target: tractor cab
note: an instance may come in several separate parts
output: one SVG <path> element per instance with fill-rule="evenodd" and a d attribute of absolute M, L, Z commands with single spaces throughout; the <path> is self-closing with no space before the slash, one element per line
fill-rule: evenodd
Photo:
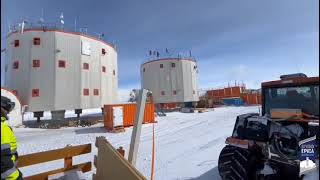
<path fill-rule="evenodd" d="M 262 115 L 269 115 L 273 119 L 280 119 L 278 118 L 286 119 L 289 121 L 299 121 L 303 122 L 318 121 L 319 123 L 319 77 L 307 77 L 306 75 L 298 73 L 300 74 L 284 75 L 279 78 L 282 80 L 266 82 L 262 83 Z"/>

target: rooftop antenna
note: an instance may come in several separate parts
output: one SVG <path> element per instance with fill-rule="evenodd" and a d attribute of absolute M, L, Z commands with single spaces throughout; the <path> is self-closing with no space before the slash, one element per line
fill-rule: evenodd
<path fill-rule="evenodd" d="M 39 23 L 42 24 L 44 23 L 44 9 L 42 7 L 41 12 L 41 16 L 39 20 Z"/>
<path fill-rule="evenodd" d="M 8 30 L 10 34 L 12 32 L 11 28 L 11 24 L 9 22 L 8 25 Z"/>
<path fill-rule="evenodd" d="M 21 31 L 19 32 L 23 33 L 24 31 L 25 24 L 27 23 L 24 19 L 21 24 L 19 22 L 19 27 L 21 27 Z"/>
<path fill-rule="evenodd" d="M 64 21 L 63 11 L 60 16 L 61 29 L 63 29 Z"/>
<path fill-rule="evenodd" d="M 75 28 L 74 30 L 76 33 L 77 29 L 77 22 L 75 17 L 74 24 Z"/>

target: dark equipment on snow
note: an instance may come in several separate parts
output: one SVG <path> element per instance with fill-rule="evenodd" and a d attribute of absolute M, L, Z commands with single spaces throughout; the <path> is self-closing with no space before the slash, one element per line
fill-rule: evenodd
<path fill-rule="evenodd" d="M 241 115 L 237 117 L 232 136 L 227 138 L 226 145 L 221 152 L 219 157 L 218 168 L 220 176 L 225 180 L 233 179 L 252 180 L 275 179 L 299 179 L 304 175 L 300 172 L 300 159 L 299 161 L 300 151 L 299 142 L 308 138 L 315 137 L 317 142 L 319 142 L 319 77 L 308 77 L 304 74 L 299 73 L 288 75 L 282 75 L 278 81 L 262 82 L 262 116 L 254 113 Z M 316 145 L 318 151 L 318 146 Z"/>

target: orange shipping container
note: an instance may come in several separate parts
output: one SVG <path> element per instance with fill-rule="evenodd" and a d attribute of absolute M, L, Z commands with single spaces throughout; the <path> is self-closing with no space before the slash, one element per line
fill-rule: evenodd
<path fill-rule="evenodd" d="M 240 97 L 241 97 L 243 101 L 247 104 L 249 104 L 248 100 L 249 98 L 248 99 L 248 94 L 246 93 L 242 93 Z"/>
<path fill-rule="evenodd" d="M 165 104 L 161 104 L 161 108 L 166 109 L 173 109 L 178 107 L 177 103 L 163 103 Z"/>
<path fill-rule="evenodd" d="M 258 95 L 258 104 L 262 104 L 262 102 L 261 95 Z"/>
<path fill-rule="evenodd" d="M 213 90 L 213 96 L 216 96 L 214 97 L 219 96 L 219 90 Z"/>
<path fill-rule="evenodd" d="M 247 104 L 253 104 L 251 105 L 255 104 L 258 104 L 258 101 L 257 94 L 249 94 L 249 101 L 248 99 L 249 103 Z"/>
<path fill-rule="evenodd" d="M 215 90 L 208 90 L 207 93 L 208 97 L 211 98 L 215 97 Z"/>
<path fill-rule="evenodd" d="M 104 105 L 104 127 L 108 130 L 113 130 L 114 126 L 114 112 L 113 114 L 114 107 L 122 107 L 123 122 L 123 126 L 126 127 L 133 126 L 136 114 L 136 104 L 134 103 L 130 104 L 120 104 L 108 105 Z M 144 118 L 143 123 L 153 123 L 155 122 L 154 109 L 154 104 L 148 103 L 147 103 L 145 107 Z"/>
<path fill-rule="evenodd" d="M 229 97 L 233 95 L 232 94 L 231 88 L 225 88 L 225 97 Z"/>
<path fill-rule="evenodd" d="M 225 95 L 225 89 L 220 89 L 219 88 L 218 93 L 220 97 L 224 97 Z"/>
<path fill-rule="evenodd" d="M 236 97 L 240 97 L 241 91 L 241 89 L 238 85 L 237 87 L 233 87 L 231 88 L 232 92 L 232 96 Z"/>

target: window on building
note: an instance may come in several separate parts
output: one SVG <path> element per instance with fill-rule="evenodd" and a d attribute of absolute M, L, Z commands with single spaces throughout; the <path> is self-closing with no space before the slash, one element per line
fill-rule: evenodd
<path fill-rule="evenodd" d="M 58 63 L 58 67 L 61 68 L 66 68 L 66 61 L 62 60 L 59 60 Z"/>
<path fill-rule="evenodd" d="M 173 95 L 176 95 L 177 94 L 176 90 L 173 90 Z"/>
<path fill-rule="evenodd" d="M 94 89 L 94 95 L 97 96 L 99 95 L 99 89 Z"/>
<path fill-rule="evenodd" d="M 19 47 L 19 40 L 14 40 L 14 47 Z"/>
<path fill-rule="evenodd" d="M 171 67 L 174 68 L 175 68 L 175 63 L 171 63 Z"/>
<path fill-rule="evenodd" d="M 85 96 L 89 96 L 89 90 L 90 89 L 86 88 L 84 89 L 83 90 L 83 95 Z"/>
<path fill-rule="evenodd" d="M 106 53 L 106 51 L 103 47 L 102 49 L 102 55 L 105 55 Z"/>
<path fill-rule="evenodd" d="M 145 72 L 145 68 L 143 68 L 143 72 Z"/>
<path fill-rule="evenodd" d="M 32 67 L 36 68 L 40 67 L 40 60 L 33 60 L 33 64 Z"/>
<path fill-rule="evenodd" d="M 195 90 L 193 90 L 193 94 L 195 94 Z"/>
<path fill-rule="evenodd" d="M 32 97 L 39 97 L 40 96 L 39 89 L 32 89 Z"/>
<path fill-rule="evenodd" d="M 8 70 L 8 65 L 6 63 L 5 68 L 5 72 L 9 71 Z"/>
<path fill-rule="evenodd" d="M 165 91 L 161 91 L 161 95 L 165 95 Z"/>
<path fill-rule="evenodd" d="M 17 96 L 18 94 L 17 90 L 12 90 L 12 93 Z"/>
<path fill-rule="evenodd" d="M 160 64 L 160 68 L 163 68 L 163 64 Z"/>
<path fill-rule="evenodd" d="M 106 67 L 104 66 L 102 66 L 102 72 L 106 73 L 104 72 L 106 72 Z"/>
<path fill-rule="evenodd" d="M 40 39 L 41 38 L 37 37 L 33 39 L 33 44 L 36 45 L 40 45 Z"/>
<path fill-rule="evenodd" d="M 19 69 L 19 63 L 20 62 L 17 61 L 13 62 L 13 69 Z"/>
<path fill-rule="evenodd" d="M 113 71 L 113 75 L 116 75 L 116 73 L 114 69 Z"/>
<path fill-rule="evenodd" d="M 87 63 L 83 63 L 83 69 L 88 70 L 89 70 L 89 64 Z"/>

